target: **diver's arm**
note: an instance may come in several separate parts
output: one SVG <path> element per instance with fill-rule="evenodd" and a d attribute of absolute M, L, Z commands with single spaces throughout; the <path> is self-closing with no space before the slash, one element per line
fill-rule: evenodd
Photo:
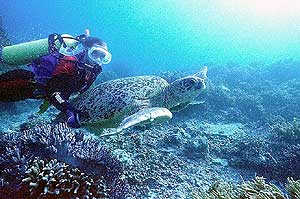
<path fill-rule="evenodd" d="M 71 75 L 63 74 L 58 76 L 57 76 L 50 79 L 47 84 L 47 96 L 52 104 L 59 110 L 63 112 L 66 112 L 67 110 L 72 108 L 68 100 L 69 97 L 74 89 L 73 81 L 74 83 L 74 77 Z"/>
<path fill-rule="evenodd" d="M 71 105 L 70 104 L 67 100 L 63 98 L 61 92 L 55 92 L 49 97 L 51 104 L 52 104 L 59 110 L 65 113 L 69 109 L 71 109 Z"/>
<path fill-rule="evenodd" d="M 78 111 L 72 107 L 70 103 L 68 101 L 69 96 L 71 95 L 75 88 L 74 81 L 74 76 L 64 74 L 50 79 L 47 85 L 47 95 L 51 103 L 52 104 L 59 110 L 63 112 L 67 115 L 67 123 L 70 127 L 74 128 L 78 128 L 81 126 L 80 121 L 79 111 Z"/>
<path fill-rule="evenodd" d="M 80 113 L 73 108 L 67 100 L 65 100 L 61 97 L 61 93 L 57 92 L 56 92 L 54 93 L 53 94 L 51 100 L 50 100 L 55 107 L 60 110 L 64 112 L 67 116 L 67 123 L 69 127 L 75 128 L 79 128 L 81 127 L 80 118 Z"/>

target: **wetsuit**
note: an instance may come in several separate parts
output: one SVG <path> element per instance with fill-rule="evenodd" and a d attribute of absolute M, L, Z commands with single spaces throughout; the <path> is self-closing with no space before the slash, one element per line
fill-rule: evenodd
<path fill-rule="evenodd" d="M 77 57 L 69 56 L 63 56 L 59 61 L 53 73 L 51 78 L 48 80 L 44 89 L 46 96 L 55 107 L 60 110 L 64 112 L 68 110 L 77 111 L 72 108 L 68 102 L 69 97 L 74 93 L 78 92 L 82 93 L 86 91 L 92 84 L 95 80 L 98 75 L 102 72 L 101 66 L 94 67 L 92 71 L 87 71 L 83 65 L 83 63 L 78 61 Z"/>
<path fill-rule="evenodd" d="M 84 56 L 81 54 L 77 56 L 64 56 L 60 54 L 50 54 L 33 61 L 30 65 L 31 71 L 21 69 L 10 71 L 1 75 L 0 76 L 0 102 L 17 101 L 29 98 L 38 99 L 44 98 L 50 101 L 56 108 L 70 116 L 78 114 L 78 112 L 69 104 L 68 100 L 71 95 L 78 92 L 83 93 L 89 88 L 96 79 L 97 75 L 101 73 L 102 69 L 100 65 L 93 66 L 91 70 L 87 71 L 84 62 Z M 75 127 L 79 127 L 77 124 Z"/>

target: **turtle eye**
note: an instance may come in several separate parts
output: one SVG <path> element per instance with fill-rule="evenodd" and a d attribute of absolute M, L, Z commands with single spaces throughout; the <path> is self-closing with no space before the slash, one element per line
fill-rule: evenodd
<path fill-rule="evenodd" d="M 202 89 L 204 86 L 203 82 L 199 81 L 195 86 L 196 89 Z"/>
<path fill-rule="evenodd" d="M 205 80 L 200 78 L 197 82 L 195 86 L 196 89 L 206 89 L 206 87 Z"/>

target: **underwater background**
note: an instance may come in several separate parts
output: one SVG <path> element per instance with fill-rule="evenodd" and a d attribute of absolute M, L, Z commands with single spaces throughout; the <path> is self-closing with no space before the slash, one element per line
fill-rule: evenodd
<path fill-rule="evenodd" d="M 173 119 L 166 123 L 128 129 L 124 135 L 101 138 L 83 128 L 78 130 L 71 129 L 62 124 L 54 124 L 52 120 L 59 112 L 52 108 L 42 115 L 37 114 L 38 108 L 42 101 L 32 100 L 10 103 L 0 103 L 0 198 L 48 198 L 191 198 L 195 199 L 226 198 L 300 198 L 300 92 L 300 2 L 296 0 L 186 0 L 140 1 L 136 0 L 42 1 L 0 0 L 1 25 L 0 30 L 0 44 L 6 46 L 48 37 L 52 33 L 67 33 L 75 36 L 83 33 L 87 27 L 93 35 L 105 40 L 112 55 L 112 62 L 103 67 L 103 72 L 96 81 L 95 85 L 116 78 L 149 74 L 160 76 L 170 82 L 195 73 L 203 66 L 208 66 L 207 90 L 202 93 L 184 110 L 174 113 Z M 0 66 L 1 73 L 13 69 Z"/>
<path fill-rule="evenodd" d="M 256 1 L 218 0 L 213 1 L 205 0 L 196 0 L 182 1 L 178 0 L 148 1 L 128 0 L 106 1 L 93 0 L 85 1 L 41 1 L 35 0 L 25 1 L 11 0 L 9 1 L 1 1 L 0 13 L 4 18 L 3 22 L 12 42 L 19 43 L 47 37 L 51 33 L 68 33 L 74 35 L 82 34 L 85 28 L 89 28 L 92 35 L 97 36 L 106 41 L 113 56 L 113 60 L 109 67 L 116 70 L 133 71 L 149 73 L 151 71 L 177 69 L 184 69 L 210 63 L 225 64 L 229 63 L 248 64 L 260 62 L 271 63 L 277 60 L 289 58 L 299 58 L 299 48 L 300 38 L 298 34 L 300 30 L 299 13 L 300 6 L 297 0 Z"/>

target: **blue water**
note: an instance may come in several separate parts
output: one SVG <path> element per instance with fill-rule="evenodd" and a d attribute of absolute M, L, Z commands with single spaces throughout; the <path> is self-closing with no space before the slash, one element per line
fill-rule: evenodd
<path fill-rule="evenodd" d="M 258 1 L 246 0 L 242 1 L 234 0 L 191 0 L 187 1 L 179 0 L 146 1 L 132 0 L 114 0 L 110 1 L 92 0 L 87 1 L 81 0 L 77 1 L 67 0 L 62 1 L 54 0 L 46 0 L 42 1 L 36 0 L 25 1 L 19 0 L 1 0 L 0 14 L 4 16 L 4 23 L 13 43 L 18 43 L 46 37 L 51 33 L 68 33 L 74 35 L 81 34 L 85 28 L 89 28 L 93 36 L 98 36 L 106 41 L 113 56 L 113 60 L 106 68 L 118 71 L 144 73 L 169 69 L 179 69 L 194 68 L 200 65 L 236 63 L 241 64 L 262 63 L 271 63 L 281 59 L 291 58 L 299 59 L 300 29 L 300 5 L 296 0 Z"/>
<path fill-rule="evenodd" d="M 27 180 L 20 185 L 22 179 L 26 177 L 28 167 L 35 156 L 46 161 L 53 158 L 79 168 L 92 178 L 95 171 L 100 177 L 103 173 L 109 187 L 116 188 L 110 194 L 110 198 L 122 199 L 115 193 L 125 196 L 126 190 L 118 190 L 110 181 L 126 179 L 120 186 L 130 185 L 128 198 L 189 198 L 193 189 L 207 190 L 209 185 L 218 180 L 223 180 L 234 183 L 240 183 L 258 176 L 263 176 L 283 189 L 288 177 L 299 180 L 300 142 L 300 12 L 300 0 L 110 0 L 106 1 L 102 0 L 0 0 L 0 15 L 3 21 L 3 27 L 8 34 L 8 39 L 14 44 L 45 38 L 52 33 L 67 33 L 73 36 L 83 34 L 87 27 L 92 35 L 105 40 L 112 55 L 112 62 L 103 66 L 103 72 L 97 79 L 93 86 L 110 79 L 145 74 L 156 74 L 170 82 L 190 74 L 204 65 L 208 65 L 207 89 L 191 102 L 189 106 L 179 112 L 174 112 L 172 120 L 164 123 L 131 128 L 123 134 L 115 137 L 101 137 L 92 135 L 93 131 L 84 127 L 76 130 L 55 124 L 53 120 L 59 112 L 53 106 L 44 114 L 36 114 L 42 101 L 29 99 L 18 102 L 0 103 L 0 199 L 13 195 L 20 198 L 30 195 L 44 194 L 43 182 L 38 189 L 29 189 Z M 104 129 L 103 133 L 112 132 L 116 129 Z M 122 172 L 119 167 L 122 163 L 124 167 Z M 83 191 L 87 187 L 80 186 Z"/>

